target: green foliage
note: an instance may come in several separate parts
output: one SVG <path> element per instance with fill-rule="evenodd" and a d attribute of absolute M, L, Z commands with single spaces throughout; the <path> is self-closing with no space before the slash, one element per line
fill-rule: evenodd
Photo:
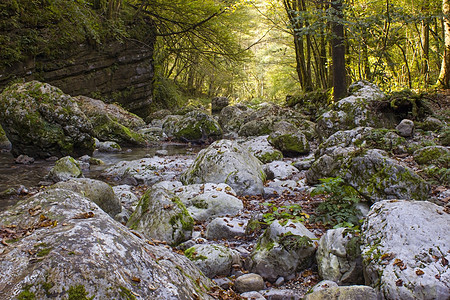
<path fill-rule="evenodd" d="M 323 223 L 332 225 L 343 224 L 347 223 L 349 225 L 358 224 L 359 220 L 356 205 L 362 198 L 354 188 L 346 184 L 342 178 L 336 177 L 332 177 L 330 178 L 319 179 L 322 183 L 315 187 L 311 194 L 312 196 L 323 195 L 326 197 L 324 202 L 321 202 L 317 208 L 318 215 L 314 217 L 314 220 L 323 222 Z"/>
<path fill-rule="evenodd" d="M 277 219 L 281 225 L 285 225 L 288 221 L 299 222 L 304 222 L 309 216 L 308 214 L 304 213 L 302 208 L 300 205 L 296 204 L 286 206 L 285 205 L 278 207 L 271 203 L 264 203 L 262 204 L 269 207 L 269 212 L 263 214 L 263 222 L 268 225 L 269 225 Z"/>
<path fill-rule="evenodd" d="M 153 103 L 159 104 L 159 107 L 154 107 L 153 110 L 166 109 L 174 109 L 180 107 L 182 103 L 182 94 L 180 90 L 173 80 L 162 77 L 157 77 L 154 84 L 154 99 Z"/>

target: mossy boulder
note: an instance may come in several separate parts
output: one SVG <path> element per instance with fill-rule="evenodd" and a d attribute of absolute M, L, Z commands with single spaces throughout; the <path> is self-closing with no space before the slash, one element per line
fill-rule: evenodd
<path fill-rule="evenodd" d="M 78 178 L 82 176 L 82 173 L 80 165 L 73 157 L 67 156 L 56 161 L 54 165 L 47 176 L 47 177 L 55 182 L 64 181 L 73 178 Z"/>
<path fill-rule="evenodd" d="M 62 189 L 52 189 L 38 194 L 0 213 L 0 225 L 14 227 L 18 237 L 14 242 L 8 242 L 8 246 L 0 245 L 0 287 L 2 299 L 20 299 L 20 295 L 31 297 L 22 299 L 88 299 L 196 299 L 213 299 L 206 293 L 212 286 L 211 281 L 206 277 L 185 257 L 176 253 L 162 245 L 151 245 L 114 220 L 91 201 L 78 193 Z"/>
<path fill-rule="evenodd" d="M 105 182 L 93 179 L 85 178 L 78 178 L 74 179 L 71 179 L 63 182 L 59 182 L 51 186 L 52 189 L 65 189 L 73 191 L 79 193 L 85 197 L 89 199 L 95 203 L 104 211 L 108 214 L 113 217 L 117 214 L 121 212 L 122 208 L 118 198 L 116 196 L 111 186 Z"/>
<path fill-rule="evenodd" d="M 415 160 L 418 164 L 425 165 L 435 164 L 439 167 L 443 167 L 448 168 L 450 167 L 450 151 L 446 147 L 440 146 L 429 146 L 416 150 L 413 155 Z"/>
<path fill-rule="evenodd" d="M 389 199 L 403 199 L 426 200 L 429 198 L 430 186 L 410 168 L 401 165 L 395 160 L 388 157 L 386 152 L 378 149 L 371 149 L 367 150 L 350 147 L 348 148 L 336 148 L 332 153 L 323 155 L 315 161 L 306 174 L 306 179 L 309 184 L 318 184 L 320 178 L 335 177 L 341 177 L 349 185 L 356 189 L 365 198 L 373 202 Z"/>
<path fill-rule="evenodd" d="M 102 101 L 82 96 L 80 96 L 75 98 L 78 103 L 80 108 L 91 121 L 93 125 L 93 132 L 95 137 L 102 141 L 113 141 L 123 145 L 145 145 L 145 137 L 134 130 L 145 125 L 145 122 L 139 117 L 114 104 L 107 104 Z"/>
<path fill-rule="evenodd" d="M 173 132 L 174 137 L 178 140 L 184 142 L 192 142 L 199 143 L 212 142 L 222 137 L 222 130 L 220 126 L 217 121 L 207 114 L 201 111 L 197 110 L 193 110 L 185 115 L 174 125 Z"/>
<path fill-rule="evenodd" d="M 444 146 L 450 146 L 450 127 L 448 126 L 442 128 L 439 135 L 439 139 L 440 143 Z"/>
<path fill-rule="evenodd" d="M 149 189 L 141 198 L 135 210 L 127 224 L 131 229 L 138 231 L 145 235 L 146 237 L 164 241 L 171 245 L 176 245 L 191 238 L 194 224 L 193 219 L 182 202 L 170 191 L 160 187 Z"/>
<path fill-rule="evenodd" d="M 11 144 L 7 137 L 5 132 L 1 126 L 0 127 L 0 149 L 11 149 Z"/>
<path fill-rule="evenodd" d="M 366 82 L 361 81 L 350 85 L 350 96 L 347 97 L 331 105 L 329 110 L 320 116 L 317 125 L 317 131 L 320 137 L 327 138 L 337 131 L 352 129 L 358 127 L 373 127 L 378 128 L 382 127 L 393 128 L 397 123 L 388 116 L 375 112 L 375 104 L 383 100 L 385 96 L 377 86 Z"/>
<path fill-rule="evenodd" d="M 260 136 L 252 138 L 242 143 L 243 146 L 247 148 L 250 152 L 264 164 L 283 159 L 283 155 L 281 151 L 274 148 L 268 141 L 268 135 L 264 136 Z"/>
<path fill-rule="evenodd" d="M 25 83 L 18 83 L 5 88 L 0 95 L 0 123 L 12 145 L 11 153 L 15 156 L 23 154 L 33 157 L 45 158 L 53 156 L 63 157 L 69 155 L 77 157 L 87 154 L 91 155 L 94 150 L 93 128 L 90 120 L 80 109 L 74 98 L 65 94 L 59 89 L 50 85 L 36 81 L 32 81 Z"/>
<path fill-rule="evenodd" d="M 228 140 L 221 140 L 213 143 L 206 149 L 201 150 L 192 165 L 185 171 L 181 177 L 181 181 L 185 184 L 208 183 L 226 183 L 235 190 L 238 195 L 254 195 L 263 194 L 264 188 L 263 184 L 265 179 L 264 173 L 261 162 L 255 157 L 245 148 L 241 146 L 236 142 Z"/>
<path fill-rule="evenodd" d="M 190 259 L 202 272 L 206 276 L 210 278 L 215 277 L 219 275 L 223 275 L 227 276 L 230 274 L 233 260 L 233 256 L 231 250 L 226 247 L 221 245 L 209 244 L 199 244 L 185 250 L 186 257 Z"/>
<path fill-rule="evenodd" d="M 296 272 L 307 268 L 313 263 L 314 255 L 316 249 L 312 240 L 316 238 L 314 234 L 307 229 L 302 223 L 290 221 L 283 225 L 280 224 L 279 221 L 274 221 L 265 231 L 258 241 L 250 255 L 250 259 L 248 262 L 248 269 L 252 272 L 259 274 L 265 279 L 272 282 L 276 281 L 278 277 L 288 278 L 294 276 Z"/>
<path fill-rule="evenodd" d="M 304 154 L 308 154 L 310 150 L 310 146 L 308 141 L 305 135 L 294 125 L 286 121 L 281 121 L 274 124 L 273 132 L 269 135 L 268 140 L 270 144 L 282 152 L 286 156 L 298 156 Z"/>

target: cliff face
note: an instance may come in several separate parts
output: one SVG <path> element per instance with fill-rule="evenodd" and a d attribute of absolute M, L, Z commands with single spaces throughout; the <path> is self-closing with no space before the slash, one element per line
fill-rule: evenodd
<path fill-rule="evenodd" d="M 10 67 L 0 68 L 0 90 L 14 78 L 23 78 L 27 81 L 34 79 L 49 83 L 60 88 L 66 93 L 73 96 L 84 95 L 102 99 L 108 102 L 116 102 L 131 111 L 143 117 L 147 116 L 152 99 L 152 84 L 154 72 L 153 61 L 153 51 L 154 39 L 147 38 L 145 45 L 141 43 L 128 41 L 114 41 L 104 44 L 100 48 L 94 47 L 86 43 L 73 45 L 70 50 L 52 59 L 41 56 L 37 56 L 14 64 Z"/>

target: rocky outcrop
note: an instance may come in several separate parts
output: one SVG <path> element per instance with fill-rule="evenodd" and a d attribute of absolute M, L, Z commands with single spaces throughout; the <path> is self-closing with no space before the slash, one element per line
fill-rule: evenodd
<path fill-rule="evenodd" d="M 55 189 L 40 193 L 0 214 L 0 224 L 10 227 L 15 234 L 15 242 L 9 242 L 7 246 L 0 244 L 0 299 L 86 299 L 92 297 L 96 299 L 210 299 L 206 291 L 213 285 L 186 257 L 177 254 L 162 246 L 151 245 L 131 232 L 106 214 L 94 203 L 78 194 L 67 190 Z"/>
<path fill-rule="evenodd" d="M 450 214 L 443 208 L 427 201 L 404 201 L 392 200 L 379 202 L 373 205 L 362 228 L 362 255 L 364 264 L 366 284 L 371 285 L 379 291 L 382 299 L 448 299 L 450 292 L 450 270 L 449 266 L 450 254 L 450 240 L 448 232 L 450 225 Z"/>

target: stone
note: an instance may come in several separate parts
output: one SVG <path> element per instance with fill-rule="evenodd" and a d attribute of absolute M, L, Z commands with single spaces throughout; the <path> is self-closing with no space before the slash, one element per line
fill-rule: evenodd
<path fill-rule="evenodd" d="M 119 200 L 116 196 L 113 190 L 110 185 L 102 181 L 93 179 L 85 178 L 73 178 L 66 181 L 58 182 L 49 188 L 56 189 L 65 189 L 73 191 L 81 194 L 95 203 L 104 211 L 112 217 L 121 212 L 122 208 Z"/>
<path fill-rule="evenodd" d="M 194 184 L 211 182 L 212 183 L 227 183 L 239 195 L 255 195 L 262 194 L 264 189 L 263 183 L 265 178 L 261 162 L 244 148 L 234 141 L 226 140 L 221 140 L 215 142 L 208 147 L 199 152 L 194 162 L 181 177 L 181 181 L 185 184 Z"/>
<path fill-rule="evenodd" d="M 244 117 L 250 114 L 251 110 L 241 107 L 237 106 L 227 106 L 221 110 L 220 114 L 218 118 L 218 121 L 224 133 L 234 138 L 238 136 L 239 129 L 244 123 Z"/>
<path fill-rule="evenodd" d="M 403 119 L 396 127 L 395 129 L 396 129 L 400 136 L 405 137 L 410 137 L 413 135 L 414 131 L 414 122 L 411 120 L 407 119 Z"/>
<path fill-rule="evenodd" d="M 227 215 L 237 215 L 243 208 L 243 204 L 241 200 L 236 197 L 236 194 L 232 188 L 226 184 L 217 184 L 207 183 L 205 184 L 196 184 L 180 187 L 173 190 L 174 193 L 186 207 L 192 217 L 197 221 L 203 221 Z"/>
<path fill-rule="evenodd" d="M 67 156 L 56 161 L 54 165 L 47 176 L 51 180 L 57 182 L 67 180 L 73 178 L 78 178 L 82 176 L 82 172 L 79 164 L 73 157 Z"/>
<path fill-rule="evenodd" d="M 289 221 L 285 225 L 281 225 L 278 221 L 274 221 L 264 232 L 258 240 L 247 262 L 249 270 L 260 275 L 265 279 L 271 282 L 275 282 L 279 276 L 289 278 L 298 271 L 309 267 L 312 263 L 314 254 L 316 249 L 311 239 L 315 239 L 315 235 L 307 229 L 302 223 Z"/>
<path fill-rule="evenodd" d="M 12 145 L 10 141 L 8 139 L 5 132 L 1 126 L 1 123 L 0 126 L 0 150 L 11 150 Z"/>
<path fill-rule="evenodd" d="M 269 163 L 276 160 L 282 160 L 283 156 L 282 152 L 276 149 L 267 141 L 268 135 L 263 135 L 265 136 L 260 136 L 252 138 L 242 143 L 243 146 L 247 148 L 250 152 L 264 164 Z"/>
<path fill-rule="evenodd" d="M 176 129 L 176 125 L 182 118 L 182 116 L 180 115 L 168 115 L 161 121 L 162 123 L 162 129 L 164 136 L 166 136 L 168 139 L 175 138 L 174 133 Z"/>
<path fill-rule="evenodd" d="M 306 173 L 307 182 L 311 185 L 319 183 L 319 178 L 336 177 L 341 177 L 345 183 L 350 185 L 358 191 L 363 196 L 373 202 L 388 199 L 402 199 L 427 200 L 429 197 L 430 186 L 410 168 L 402 166 L 395 160 L 388 157 L 386 152 L 378 149 L 361 150 L 350 147 L 348 148 L 336 148 L 333 153 L 329 155 L 325 154 L 315 161 L 311 168 Z"/>
<path fill-rule="evenodd" d="M 210 240 L 231 239 L 238 237 L 246 236 L 245 230 L 247 222 L 243 220 L 224 217 L 219 218 L 215 218 L 207 225 L 206 230 L 206 238 Z"/>
<path fill-rule="evenodd" d="M 106 299 L 181 299 L 212 299 L 202 287 L 209 289 L 213 284 L 185 257 L 174 252 L 164 246 L 151 245 L 131 232 L 127 228 L 115 221 L 98 207 L 95 203 L 72 191 L 60 189 L 52 189 L 38 194 L 0 213 L 0 224 L 28 230 L 26 235 L 17 230 L 18 238 L 8 246 L 0 245 L 0 288 L 3 299 L 45 299 L 49 298 L 68 299 L 75 299 L 74 297 Z"/>
<path fill-rule="evenodd" d="M 222 130 L 219 124 L 212 117 L 201 111 L 193 110 L 185 115 L 174 125 L 173 132 L 174 137 L 178 140 L 183 142 L 202 143 L 209 143 L 214 141 L 222 137 Z"/>
<path fill-rule="evenodd" d="M 364 284 L 364 280 L 359 237 L 354 234 L 350 229 L 340 227 L 342 228 L 332 229 L 329 230 L 320 238 L 316 256 L 320 277 L 324 279 L 333 281 L 340 285 Z"/>
<path fill-rule="evenodd" d="M 283 161 L 273 161 L 273 162 L 263 165 L 263 169 L 266 175 L 267 179 L 274 180 L 272 179 L 281 180 L 287 180 L 291 178 L 295 175 L 298 174 L 298 169 L 296 168 L 291 164 L 287 162 Z"/>
<path fill-rule="evenodd" d="M 127 224 L 128 227 L 141 233 L 146 237 L 167 242 L 170 245 L 176 246 L 182 242 L 189 240 L 192 236 L 194 221 L 184 205 L 172 192 L 162 188 L 150 188 L 141 198 L 134 212 L 131 216 Z"/>
<path fill-rule="evenodd" d="M 22 164 L 26 165 L 33 164 L 35 161 L 36 160 L 32 157 L 27 156 L 22 154 L 23 155 L 20 155 L 16 158 L 15 158 L 14 162 L 17 164 Z"/>
<path fill-rule="evenodd" d="M 322 280 L 322 281 L 318 283 L 310 290 L 312 292 L 310 293 L 318 292 L 322 290 L 328 289 L 332 287 L 338 287 L 338 285 L 336 282 L 329 280 Z"/>
<path fill-rule="evenodd" d="M 97 140 L 96 143 L 96 148 L 97 148 L 99 152 L 110 152 L 108 153 L 115 152 L 119 152 L 122 150 L 119 144 L 115 142 L 111 141 L 101 142 Z"/>
<path fill-rule="evenodd" d="M 413 154 L 414 159 L 418 164 L 425 165 L 434 164 L 440 167 L 450 168 L 450 150 L 443 146 L 429 146 L 416 150 Z"/>
<path fill-rule="evenodd" d="M 361 246 L 366 284 L 372 286 L 379 292 L 381 299 L 448 299 L 450 292 L 450 269 L 448 265 L 450 258 L 450 236 L 447 231 L 450 226 L 450 216 L 444 208 L 427 201 L 386 200 L 374 204 L 362 227 Z"/>
<path fill-rule="evenodd" d="M 378 296 L 376 292 L 373 288 L 366 286 L 340 286 L 338 287 L 332 287 L 308 294 L 305 296 L 304 300 L 321 300 L 325 299 L 336 300 L 378 300 Z"/>
<path fill-rule="evenodd" d="M 302 294 L 294 289 L 283 289 L 273 288 L 266 291 L 262 293 L 266 300 L 282 300 L 286 299 L 293 300 L 301 300 L 303 299 Z"/>
<path fill-rule="evenodd" d="M 261 293 L 253 291 L 250 292 L 242 293 L 240 296 L 245 299 L 256 300 L 266 300 L 266 299 Z"/>
<path fill-rule="evenodd" d="M 131 190 L 131 186 L 127 185 L 118 185 L 120 186 L 116 186 L 112 187 L 114 193 L 116 197 L 117 198 L 124 209 L 129 212 L 130 216 L 133 213 L 139 201 L 139 199 Z"/>
<path fill-rule="evenodd" d="M 297 156 L 305 154 L 308 154 L 310 150 L 310 146 L 305 134 L 299 130 L 296 126 L 289 122 L 285 121 L 276 122 L 272 132 L 268 138 L 269 143 L 282 152 L 286 156 Z"/>
<path fill-rule="evenodd" d="M 93 128 L 90 120 L 80 109 L 74 98 L 65 94 L 59 89 L 48 84 L 35 81 L 24 83 L 18 83 L 5 88 L 0 95 L 0 119 L 1 125 L 12 145 L 11 153 L 16 157 L 21 154 L 37 158 L 47 158 L 53 156 L 61 157 L 70 155 L 76 157 L 87 154 L 91 155 L 94 150 Z"/>
<path fill-rule="evenodd" d="M 230 250 L 224 246 L 220 245 L 210 244 L 199 244 L 185 250 L 186 257 L 190 259 L 203 273 L 207 277 L 211 278 L 215 277 L 219 275 L 223 275 L 227 276 L 230 274 L 233 260 L 232 254 Z"/>
<path fill-rule="evenodd" d="M 211 101 L 211 109 L 213 114 L 216 113 L 220 113 L 222 109 L 228 106 L 230 102 L 228 98 L 226 97 L 214 97 Z"/>
<path fill-rule="evenodd" d="M 252 273 L 250 273 L 237 277 L 235 283 L 235 288 L 238 293 L 243 293 L 252 291 L 256 291 L 263 290 L 265 287 L 264 281 L 262 277 L 260 275 Z"/>

